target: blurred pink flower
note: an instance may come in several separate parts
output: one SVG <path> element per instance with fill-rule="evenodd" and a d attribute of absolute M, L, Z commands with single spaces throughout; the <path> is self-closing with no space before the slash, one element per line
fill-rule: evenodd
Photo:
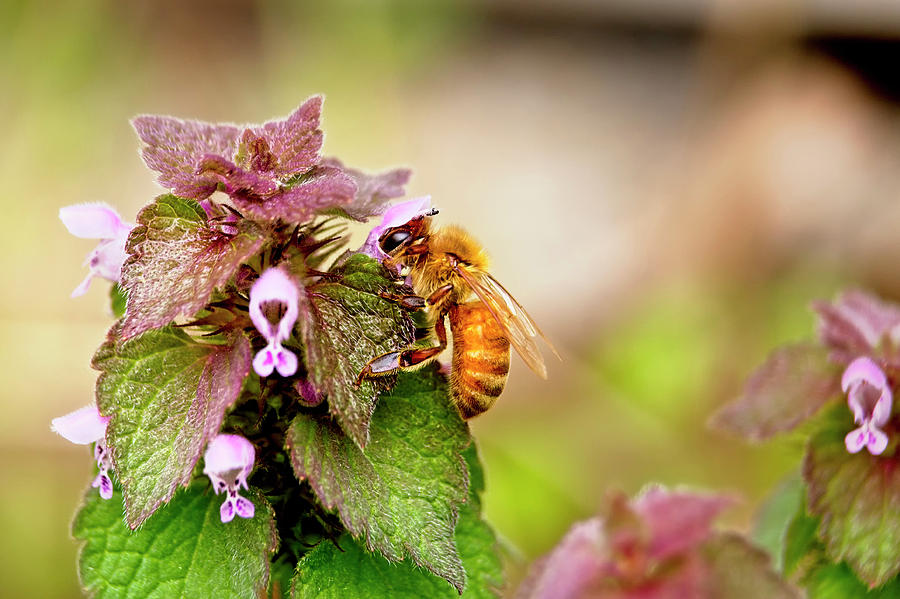
<path fill-rule="evenodd" d="M 296 355 L 282 347 L 281 343 L 289 338 L 298 316 L 299 291 L 297 284 L 282 270 L 276 267 L 267 269 L 251 287 L 249 311 L 252 322 L 268 343 L 263 349 L 258 352 L 253 361 L 254 370 L 262 377 L 270 376 L 275 369 L 283 377 L 293 376 L 297 369 L 298 363 Z"/>
<path fill-rule="evenodd" d="M 849 364 L 843 374 L 841 383 L 843 391 L 848 394 L 848 404 L 859 427 L 848 434 L 844 440 L 849 453 L 857 453 L 865 446 L 871 455 L 880 455 L 887 447 L 888 437 L 881 429 L 890 418 L 892 405 L 892 393 L 885 374 L 875 362 L 867 357 L 859 357 Z"/>
<path fill-rule="evenodd" d="M 230 434 L 220 434 L 211 440 L 204 455 L 205 466 L 203 471 L 210 479 L 215 493 L 226 492 L 227 496 L 220 509 L 220 518 L 223 523 L 231 522 L 236 514 L 243 518 L 253 518 L 256 509 L 252 502 L 238 494 L 240 488 L 248 489 L 247 478 L 252 470 L 255 462 L 255 450 L 252 444 L 242 436 Z"/>
<path fill-rule="evenodd" d="M 125 247 L 128 235 L 134 225 L 129 223 L 124 223 L 114 208 L 104 203 L 92 203 L 67 206 L 60 209 L 59 217 L 70 233 L 80 238 L 97 239 L 101 241 L 88 256 L 85 263 L 89 268 L 89 273 L 79 286 L 70 295 L 75 298 L 86 293 L 93 278 L 99 276 L 113 282 L 120 282 L 122 265 L 126 257 Z"/>

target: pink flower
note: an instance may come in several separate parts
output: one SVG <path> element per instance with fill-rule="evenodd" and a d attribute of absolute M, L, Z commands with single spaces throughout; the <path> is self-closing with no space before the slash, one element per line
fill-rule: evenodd
<path fill-rule="evenodd" d="M 85 294 L 93 278 L 98 276 L 114 282 L 119 282 L 123 263 L 126 257 L 125 247 L 128 235 L 134 225 L 122 221 L 116 210 L 104 203 L 94 203 L 67 206 L 60 209 L 59 217 L 70 233 L 81 238 L 97 239 L 101 241 L 88 256 L 85 263 L 89 268 L 89 273 L 79 286 L 70 295 L 76 297 Z"/>
<path fill-rule="evenodd" d="M 252 286 L 250 293 L 249 314 L 254 325 L 267 341 L 267 345 L 257 353 L 253 361 L 254 370 L 262 377 L 268 377 L 275 369 L 283 377 L 291 376 L 297 371 L 298 361 L 294 353 L 282 347 L 281 343 L 290 337 L 298 315 L 299 290 L 297 285 L 286 272 L 276 267 L 267 269 Z"/>
<path fill-rule="evenodd" d="M 867 357 L 859 357 L 852 361 L 843 373 L 842 380 L 842 389 L 848 396 L 848 404 L 859 427 L 848 434 L 845 439 L 846 448 L 851 453 L 857 453 L 865 446 L 871 455 L 880 455 L 887 447 L 888 437 L 881 429 L 890 418 L 892 405 L 892 392 L 884 372 L 874 361 Z"/>
<path fill-rule="evenodd" d="M 215 493 L 226 492 L 227 496 L 220 509 L 220 518 L 223 523 L 231 522 L 236 514 L 243 518 L 253 518 L 256 509 L 252 502 L 238 494 L 240 488 L 248 489 L 247 479 L 254 466 L 255 450 L 252 444 L 242 436 L 230 434 L 220 434 L 210 441 L 204 456 L 205 466 L 203 471 L 210 479 Z"/>
<path fill-rule="evenodd" d="M 386 230 L 403 225 L 416 217 L 436 214 L 436 210 L 431 209 L 431 196 L 424 196 L 393 205 L 385 211 L 380 224 L 374 227 L 370 232 L 364 245 L 360 248 L 360 252 L 364 253 L 380 261 L 384 261 L 388 256 L 380 247 L 379 239 Z"/>
<path fill-rule="evenodd" d="M 72 443 L 85 445 L 95 443 L 94 456 L 100 471 L 92 483 L 93 488 L 99 488 L 100 496 L 104 499 L 110 499 L 113 494 L 113 486 L 108 473 L 112 466 L 111 456 L 105 444 L 105 434 L 109 418 L 101 416 L 95 405 L 90 405 L 63 416 L 53 419 L 51 423 L 51 429 Z"/>

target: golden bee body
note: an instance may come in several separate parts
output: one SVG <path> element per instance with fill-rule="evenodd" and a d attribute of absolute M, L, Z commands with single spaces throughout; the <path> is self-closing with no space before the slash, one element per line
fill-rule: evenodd
<path fill-rule="evenodd" d="M 546 378 L 546 368 L 534 338 L 543 335 L 522 307 L 488 272 L 488 259 L 483 247 L 462 228 L 450 225 L 432 230 L 430 217 L 418 217 L 402 226 L 389 229 L 380 238 L 380 247 L 390 258 L 390 262 L 408 267 L 414 291 L 430 306 L 438 346 L 389 353 L 372 360 L 361 375 L 375 376 L 404 368 L 411 368 L 437 356 L 448 345 L 444 320 L 449 319 L 453 347 L 450 382 L 452 398 L 464 419 L 479 415 L 491 407 L 502 392 L 507 380 L 512 346 L 539 376 Z"/>

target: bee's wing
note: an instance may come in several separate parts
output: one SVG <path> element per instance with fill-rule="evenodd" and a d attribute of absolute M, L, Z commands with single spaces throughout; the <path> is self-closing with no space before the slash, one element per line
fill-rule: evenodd
<path fill-rule="evenodd" d="M 471 288 L 503 328 L 511 344 L 530 368 L 542 378 L 547 379 L 547 370 L 536 341 L 539 334 L 558 358 L 558 353 L 527 312 L 511 294 L 497 281 L 486 272 L 467 268 L 463 265 L 457 265 L 455 270 Z"/>

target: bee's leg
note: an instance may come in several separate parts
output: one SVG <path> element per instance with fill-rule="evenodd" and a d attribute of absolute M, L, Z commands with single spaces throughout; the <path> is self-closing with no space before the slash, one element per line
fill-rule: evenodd
<path fill-rule="evenodd" d="M 386 353 L 371 360 L 364 366 L 357 378 L 355 383 L 357 387 L 366 379 L 389 375 L 402 370 L 413 369 L 432 359 L 447 348 L 447 338 L 443 314 L 437 318 L 434 330 L 440 344 L 429 348 L 414 347 Z"/>
<path fill-rule="evenodd" d="M 405 309 L 410 310 L 415 310 L 423 308 L 427 305 L 435 305 L 454 289 L 451 284 L 446 284 L 433 292 L 426 299 L 416 295 L 407 295 L 393 294 L 389 292 L 381 292 L 380 297 L 396 302 Z"/>

